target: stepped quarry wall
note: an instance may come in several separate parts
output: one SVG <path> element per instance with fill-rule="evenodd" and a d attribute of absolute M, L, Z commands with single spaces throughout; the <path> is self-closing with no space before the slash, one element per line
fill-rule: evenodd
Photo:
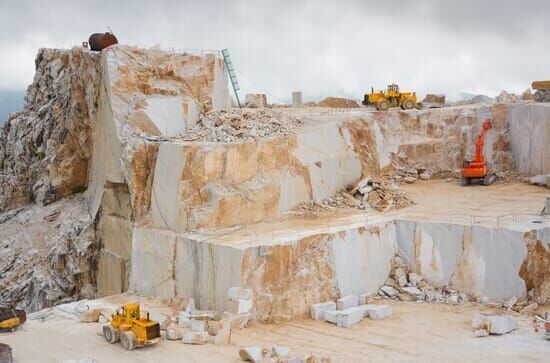
<path fill-rule="evenodd" d="M 360 115 L 313 119 L 295 134 L 258 140 L 254 142 L 216 143 L 170 140 L 160 143 L 153 181 L 150 223 L 158 227 L 179 231 L 201 228 L 220 228 L 255 223 L 276 217 L 303 202 L 327 198 L 363 176 L 377 176 L 400 167 L 421 166 L 435 173 L 459 168 L 466 157 L 471 154 L 481 124 L 486 117 L 493 119 L 493 130 L 486 143 L 486 157 L 496 171 L 510 171 L 514 169 L 514 159 L 509 147 L 510 141 L 506 105 L 501 105 L 405 112 L 393 111 L 384 114 L 368 112 Z"/>
<path fill-rule="evenodd" d="M 419 222 L 389 219 L 356 222 L 344 221 L 340 227 L 295 226 L 283 237 L 265 233 L 253 237 L 224 237 L 224 232 L 281 219 L 300 203 L 327 198 L 364 176 L 379 176 L 398 168 L 425 168 L 434 173 L 453 170 L 474 153 L 474 143 L 484 118 L 493 119 L 493 129 L 486 138 L 485 156 L 495 171 L 519 171 L 528 175 L 548 172 L 550 106 L 532 103 L 475 105 L 426 110 L 375 112 L 361 108 L 347 113 L 301 115 L 302 123 L 291 132 L 227 142 L 190 141 L 191 129 L 205 127 L 202 116 L 213 109 L 231 112 L 227 76 L 223 61 L 217 54 L 176 54 L 154 49 L 146 50 L 117 45 L 98 53 L 76 48 L 69 50 L 40 50 L 36 60 L 37 73 L 28 93 L 24 111 L 11 116 L 0 132 L 0 211 L 9 211 L 0 218 L 0 241 L 13 241 L 12 226 L 6 222 L 13 208 L 36 202 L 37 216 L 42 207 L 78 198 L 74 205 L 76 230 L 45 234 L 50 248 L 39 251 L 56 262 L 36 258 L 37 271 L 57 270 L 58 288 L 47 288 L 53 295 L 37 292 L 51 283 L 37 275 L 20 279 L 0 275 L 0 286 L 24 306 L 39 308 L 79 296 L 116 294 L 130 289 L 163 297 L 194 296 L 201 308 L 224 308 L 228 287 L 240 285 L 253 288 L 259 320 L 286 320 L 305 313 L 310 303 L 332 299 L 340 294 L 374 292 L 388 278 L 394 253 L 403 253 L 409 264 L 436 285 L 449 284 L 467 292 L 503 298 L 533 289 L 543 298 L 548 285 L 548 230 L 540 227 L 527 230 L 425 224 Z M 4 251 L 0 271 L 36 252 L 19 249 L 20 258 Z M 63 246 L 62 252 L 49 243 L 53 241 Z M 295 112 L 281 109 L 281 115 Z M 498 279 L 506 275 L 507 284 Z"/>
<path fill-rule="evenodd" d="M 255 316 L 262 321 L 281 321 L 307 315 L 311 304 L 332 300 L 339 296 L 377 292 L 390 275 L 394 256 L 398 254 L 404 258 L 411 270 L 420 274 L 434 287 L 449 287 L 479 297 L 488 297 L 505 300 L 514 297 L 523 298 L 531 288 L 539 301 L 550 301 L 550 273 L 547 267 L 550 256 L 550 227 L 533 227 L 515 226 L 500 228 L 443 223 L 409 221 L 397 219 L 389 221 L 355 222 L 327 228 L 320 223 L 313 227 L 299 227 L 299 221 L 282 236 L 258 232 L 250 235 L 223 233 L 216 235 L 204 236 L 138 227 L 134 231 L 132 246 L 132 263 L 144 267 L 132 272 L 130 288 L 144 294 L 172 298 L 180 296 L 193 297 L 202 309 L 226 309 L 228 287 L 241 286 L 253 289 Z"/>
<path fill-rule="evenodd" d="M 214 109 L 229 109 L 230 101 L 227 85 L 227 78 L 223 60 L 214 54 L 200 55 L 176 54 L 158 50 L 145 50 L 123 46 L 116 46 L 103 51 L 101 56 L 102 86 L 99 93 L 98 112 L 93 131 L 93 153 L 89 167 L 90 175 L 87 196 L 91 214 L 99 217 L 98 232 L 102 247 L 99 259 L 98 292 L 103 295 L 119 293 L 128 290 L 131 265 L 130 256 L 133 224 L 149 212 L 152 195 L 151 190 L 160 140 L 183 134 L 197 122 L 199 113 Z M 174 156 L 171 162 L 175 165 L 180 161 Z"/>

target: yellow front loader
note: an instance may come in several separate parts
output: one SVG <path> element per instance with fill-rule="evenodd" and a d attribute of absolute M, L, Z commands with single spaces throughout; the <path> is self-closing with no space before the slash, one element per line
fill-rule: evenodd
<path fill-rule="evenodd" d="M 375 106 L 378 111 L 385 111 L 392 107 L 400 107 L 405 110 L 411 109 L 417 107 L 417 98 L 415 92 L 400 92 L 398 84 L 389 84 L 386 92 L 381 91 L 375 92 L 373 88 L 371 89 L 371 93 L 364 95 L 363 105 L 367 106 L 371 105 Z"/>
<path fill-rule="evenodd" d="M 112 316 L 111 324 L 103 326 L 103 334 L 106 341 L 112 344 L 120 341 L 122 346 L 127 350 L 132 350 L 137 347 L 154 344 L 160 342 L 160 326 L 158 322 L 149 319 L 148 312 L 145 317 L 141 317 L 140 304 L 126 304 L 114 314 Z"/>

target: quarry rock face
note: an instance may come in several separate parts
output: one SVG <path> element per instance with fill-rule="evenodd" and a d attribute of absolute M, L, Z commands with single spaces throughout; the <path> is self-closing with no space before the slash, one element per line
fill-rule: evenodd
<path fill-rule="evenodd" d="M 0 214 L 0 308 L 17 307 L 31 312 L 58 304 L 84 298 L 91 298 L 95 295 L 97 255 L 99 251 L 99 245 L 96 239 L 95 230 L 83 197 L 79 195 L 66 198 L 45 207 L 36 206 L 26 206 Z"/>
<path fill-rule="evenodd" d="M 374 112 L 361 108 L 348 113 L 295 115 L 293 110 L 253 110 L 241 113 L 231 111 L 225 64 L 218 54 L 186 54 L 116 45 L 96 54 L 76 48 L 69 51 L 41 50 L 37 58 L 37 75 L 28 92 L 26 109 L 11 117 L 0 133 L 0 209 L 7 210 L 0 218 L 0 243 L 5 244 L 0 261 L 1 300 L 34 310 L 79 297 L 116 294 L 128 290 L 164 298 L 195 298 L 200 309 L 227 310 L 229 289 L 236 286 L 251 290 L 253 306 L 244 306 L 259 321 L 282 321 L 310 315 L 310 305 L 351 295 L 360 296 L 378 292 L 390 275 L 396 253 L 402 255 L 408 268 L 434 286 L 449 286 L 473 294 L 503 299 L 526 296 L 529 290 L 541 301 L 547 298 L 549 233 L 546 225 L 525 229 L 422 222 L 379 215 L 374 218 L 347 218 L 338 227 L 319 219 L 288 219 L 299 205 L 340 196 L 346 188 L 358 184 L 371 205 L 386 197 L 359 183 L 399 170 L 414 170 L 411 182 L 424 183 L 438 173 L 451 172 L 472 156 L 482 122 L 489 117 L 494 122 L 483 151 L 493 171 L 550 174 L 549 154 L 550 106 L 531 103 L 495 103 L 422 110 Z M 15 226 L 28 224 L 31 232 L 24 234 Z M 202 342 L 202 336 L 189 336 L 188 343 Z M 358 204 L 352 195 L 346 203 Z M 37 201 L 21 209 L 9 209 Z"/>
<path fill-rule="evenodd" d="M 95 115 L 98 109 L 97 105 L 101 75 L 99 69 L 99 54 L 76 47 L 70 50 L 40 49 L 35 60 L 36 72 L 33 82 L 27 89 L 26 103 L 22 111 L 11 115 L 0 131 L 0 212 L 29 203 L 48 204 L 72 193 L 86 189 L 88 177 L 88 164 L 92 150 L 91 132 Z"/>

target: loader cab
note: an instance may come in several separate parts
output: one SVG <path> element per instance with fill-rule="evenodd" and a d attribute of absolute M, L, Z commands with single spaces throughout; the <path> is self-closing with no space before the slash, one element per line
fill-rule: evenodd
<path fill-rule="evenodd" d="M 392 92 L 399 93 L 399 86 L 396 84 L 391 84 L 389 85 L 388 86 L 388 93 Z"/>

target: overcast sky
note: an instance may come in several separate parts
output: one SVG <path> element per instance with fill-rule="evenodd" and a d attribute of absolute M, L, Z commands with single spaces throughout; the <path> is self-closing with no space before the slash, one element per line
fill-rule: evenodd
<path fill-rule="evenodd" d="M 260 0 L 140 1 L 90 0 L 86 1 L 0 0 L 0 89 L 23 89 L 33 80 L 35 51 L 41 47 L 69 47 L 80 44 L 92 33 L 106 31 L 109 25 L 121 43 L 147 47 L 158 45 L 164 48 L 217 49 L 228 48 L 237 69 L 243 95 L 247 92 L 267 92 L 271 101 L 288 100 L 293 90 L 302 90 L 306 101 L 333 95 L 359 99 L 371 87 L 384 88 L 387 83 L 397 82 L 403 90 L 415 90 L 419 93 L 444 93 L 455 99 L 460 92 L 481 93 L 494 96 L 503 89 L 520 93 L 530 86 L 532 79 L 550 79 L 550 1 L 473 0 L 359 1 Z"/>

